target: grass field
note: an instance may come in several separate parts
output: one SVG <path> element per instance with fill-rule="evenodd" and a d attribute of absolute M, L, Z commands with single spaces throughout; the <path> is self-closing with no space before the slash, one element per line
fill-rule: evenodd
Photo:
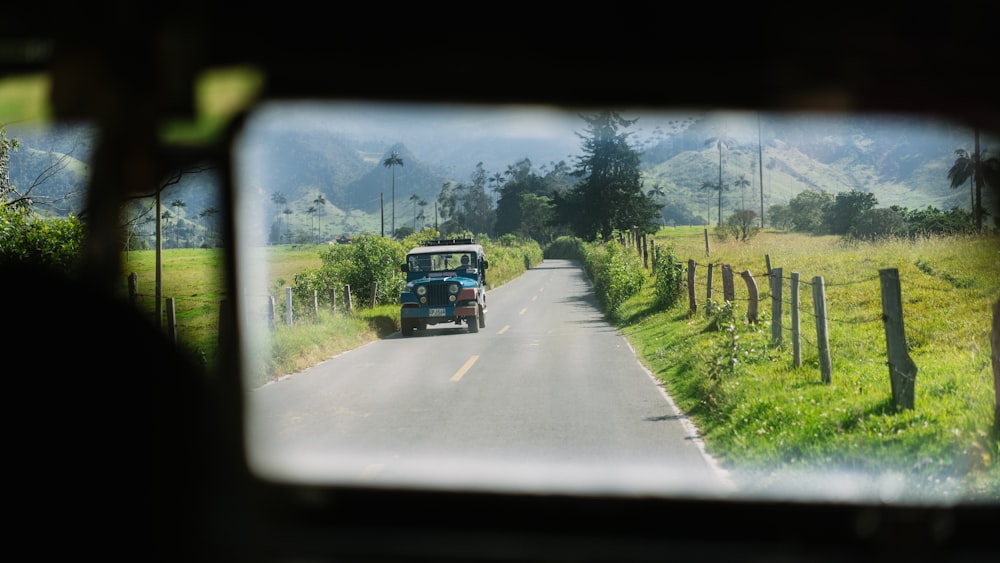
<path fill-rule="evenodd" d="M 222 301 L 227 298 L 223 276 L 222 251 L 215 249 L 169 249 L 163 251 L 161 259 L 162 277 L 161 296 L 165 299 L 173 299 L 177 322 L 178 341 L 189 348 L 208 365 L 213 361 L 218 337 L 218 317 Z M 268 286 L 286 285 L 292 281 L 294 274 L 321 266 L 320 247 L 311 245 L 268 247 L 263 254 L 268 263 L 271 278 Z M 155 250 L 131 251 L 122 255 L 123 280 L 120 287 L 123 295 L 128 295 L 128 276 L 134 272 L 138 278 L 138 292 L 137 307 L 151 318 L 155 318 L 156 293 L 155 282 Z"/>
<path fill-rule="evenodd" d="M 971 499 L 1000 502 L 1000 449 L 993 421 L 995 399 L 989 345 L 993 303 L 1000 297 L 1000 244 L 996 237 L 941 238 L 873 244 L 847 244 L 835 237 L 766 232 L 745 243 L 709 238 L 707 251 L 702 227 L 662 229 L 652 240 L 657 248 L 670 251 L 684 264 L 695 261 L 697 312 L 690 311 L 686 297 L 668 310 L 655 309 L 651 275 L 644 291 L 624 303 L 614 317 L 644 363 L 699 429 L 709 452 L 743 481 L 746 488 L 764 493 L 787 487 L 790 481 L 830 493 L 832 480 L 814 476 L 859 472 L 877 492 L 918 499 Z M 218 250 L 168 250 L 163 253 L 163 297 L 175 299 L 179 339 L 210 363 L 214 354 L 219 303 L 224 299 Z M 286 374 L 379 337 L 369 317 L 340 317 L 278 334 L 267 371 Z M 887 364 L 878 270 L 888 268 L 899 269 L 909 355 L 917 367 L 914 409 L 899 409 L 894 405 Z M 773 341 L 767 267 L 782 269 L 783 289 L 793 271 L 800 277 L 801 365 L 793 365 L 789 303 L 783 303 L 781 344 Z M 271 287 L 289 285 L 296 273 L 320 266 L 319 246 L 268 247 Z M 831 366 L 831 382 L 822 382 L 810 283 L 819 276 L 825 284 Z M 131 252 L 123 258 L 122 292 L 127 291 L 127 273 L 138 273 L 140 308 L 152 315 L 154 253 Z M 729 265 L 736 275 L 733 306 L 707 305 L 707 272 L 709 264 L 714 268 L 713 299 L 723 299 L 721 265 Z M 757 325 L 746 323 L 747 289 L 738 273 L 749 270 L 759 285 L 761 306 Z M 369 314 L 394 316 L 395 306 Z"/>
<path fill-rule="evenodd" d="M 744 476 L 745 485 L 762 491 L 787 486 L 789 474 L 841 471 L 889 474 L 891 482 L 906 483 L 907 496 L 1000 499 L 1000 470 L 997 435 L 993 427 L 995 400 L 989 342 L 993 304 L 1000 296 L 1000 246 L 996 237 L 941 238 L 873 244 L 847 244 L 838 238 L 766 232 L 746 243 L 709 238 L 707 251 L 704 228 L 662 229 L 653 239 L 661 249 L 671 249 L 681 263 L 695 262 L 697 311 L 691 311 L 686 297 L 668 311 L 655 311 L 650 290 L 623 305 L 620 325 L 643 361 L 702 430 L 709 451 Z M 793 271 L 806 283 L 820 276 L 826 286 L 827 328 L 832 368 L 830 383 L 821 381 L 816 324 L 809 283 L 802 286 L 800 307 L 802 364 L 794 366 L 788 330 L 790 313 L 787 294 L 783 296 L 781 345 L 772 339 L 767 263 L 782 270 L 783 289 Z M 917 367 L 914 409 L 897 409 L 891 389 L 881 306 L 879 269 L 899 269 L 909 355 Z M 732 309 L 707 307 L 707 269 L 713 264 L 713 299 L 723 300 L 721 265 L 729 265 L 736 276 Z M 758 284 L 761 299 L 760 320 L 755 326 L 746 321 L 748 288 L 738 274 L 750 270 Z M 823 488 L 828 481 L 800 485 Z"/>

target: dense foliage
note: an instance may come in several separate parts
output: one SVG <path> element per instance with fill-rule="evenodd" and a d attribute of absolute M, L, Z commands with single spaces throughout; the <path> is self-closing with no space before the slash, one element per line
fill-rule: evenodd
<path fill-rule="evenodd" d="M 645 282 L 646 274 L 642 266 L 641 258 L 616 239 L 606 243 L 592 242 L 584 247 L 584 267 L 593 284 L 596 298 L 608 315 L 614 318 L 620 305 L 640 292 Z"/>
<path fill-rule="evenodd" d="M 65 271 L 75 268 L 79 260 L 84 241 L 84 224 L 74 216 L 64 219 L 38 217 L 28 208 L 15 209 L 0 202 L 0 263 L 16 262 L 29 263 L 55 268 Z"/>
<path fill-rule="evenodd" d="M 630 133 L 625 130 L 637 120 L 627 120 L 611 110 L 584 117 L 587 124 L 587 135 L 579 135 L 583 140 L 582 153 L 573 174 L 583 179 L 565 194 L 556 193 L 553 200 L 555 224 L 567 225 L 574 235 L 588 241 L 598 239 L 608 242 L 615 231 L 626 231 L 637 227 L 642 234 L 655 232 L 659 225 L 661 206 L 643 191 L 640 172 L 640 153 L 629 144 Z"/>
<path fill-rule="evenodd" d="M 930 205 L 923 209 L 911 210 L 903 206 L 877 207 L 878 201 L 874 195 L 856 190 L 834 194 L 824 191 L 805 190 L 793 197 L 787 205 L 773 205 L 768 210 L 768 220 L 773 228 L 817 235 L 835 234 L 848 238 L 873 241 L 891 237 L 912 238 L 931 235 L 969 234 L 976 231 L 976 223 L 972 212 L 958 208 L 951 208 L 945 212 Z M 734 213 L 727 224 L 731 227 L 736 223 L 747 224 Z"/>
<path fill-rule="evenodd" d="M 543 260 L 541 246 L 531 238 L 507 235 L 495 242 L 485 235 L 474 236 L 471 232 L 461 231 L 442 236 L 434 229 L 428 228 L 400 240 L 369 234 L 358 236 L 349 244 L 328 244 L 320 253 L 323 264 L 320 268 L 296 273 L 291 287 L 297 315 L 304 314 L 315 303 L 328 309 L 335 294 L 339 307 L 343 307 L 347 287 L 350 288 L 352 303 L 355 307 L 370 307 L 397 305 L 400 292 L 405 285 L 405 276 L 399 271 L 407 252 L 427 240 L 441 238 L 473 238 L 483 246 L 490 264 L 486 277 L 488 288 L 508 281 Z"/>

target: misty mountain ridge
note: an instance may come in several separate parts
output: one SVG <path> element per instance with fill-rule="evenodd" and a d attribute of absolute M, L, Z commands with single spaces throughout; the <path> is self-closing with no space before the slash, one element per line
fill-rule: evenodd
<path fill-rule="evenodd" d="M 716 141 L 722 139 L 723 216 L 742 208 L 760 210 L 762 192 L 765 207 L 785 203 L 804 190 L 824 190 L 833 194 L 854 189 L 875 195 L 879 207 L 900 206 L 916 210 L 930 205 L 943 210 L 970 207 L 969 189 L 952 189 L 946 174 L 955 161 L 955 149 L 974 150 L 972 129 L 920 117 L 704 113 L 663 123 L 638 121 L 625 131 L 642 155 L 643 190 L 658 189 L 657 200 L 666 205 L 683 206 L 714 225 L 719 192 L 702 186 L 719 181 L 720 151 Z M 527 158 L 536 174 L 562 161 L 573 166 L 580 155 L 586 123 L 578 117 L 560 122 L 560 128 L 504 129 L 494 121 L 460 127 L 450 123 L 407 123 L 396 139 L 389 133 L 397 123 L 392 120 L 337 130 L 337 122 L 283 120 L 282 124 L 248 132 L 239 146 L 238 161 L 254 163 L 247 181 L 268 206 L 271 194 L 284 194 L 294 223 L 309 224 L 308 209 L 321 194 L 326 201 L 322 213 L 338 231 L 375 230 L 383 219 L 388 230 L 394 182 L 396 225 L 406 225 L 422 200 L 432 206 L 445 183 L 469 184 L 479 162 L 490 177 Z M 22 148 L 11 156 L 11 179 L 19 187 L 36 180 L 43 162 L 38 155 L 57 146 L 91 146 L 91 142 L 54 141 L 47 136 L 34 134 L 21 139 Z M 184 199 L 186 216 L 197 214 L 214 200 L 200 192 L 206 183 L 192 176 L 173 186 L 163 200 Z M 82 180 L 77 165 L 72 180 L 60 176 L 46 181 L 54 186 Z M 1000 142 L 983 136 L 979 148 L 993 155 Z M 404 163 L 390 168 L 383 163 L 395 150 Z"/>

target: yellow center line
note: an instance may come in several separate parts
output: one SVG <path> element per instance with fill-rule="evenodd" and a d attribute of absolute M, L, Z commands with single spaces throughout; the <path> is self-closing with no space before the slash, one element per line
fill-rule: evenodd
<path fill-rule="evenodd" d="M 519 313 L 519 315 L 523 315 L 526 311 L 526 308 L 522 308 Z"/>
<path fill-rule="evenodd" d="M 507 331 L 510 327 L 510 325 L 506 325 L 496 334 L 502 334 Z"/>
<path fill-rule="evenodd" d="M 534 296 L 532 296 L 531 301 L 536 301 L 538 296 L 536 295 Z"/>
<path fill-rule="evenodd" d="M 466 362 L 450 379 L 453 381 L 459 381 L 478 359 L 480 357 L 477 355 L 473 355 Z"/>

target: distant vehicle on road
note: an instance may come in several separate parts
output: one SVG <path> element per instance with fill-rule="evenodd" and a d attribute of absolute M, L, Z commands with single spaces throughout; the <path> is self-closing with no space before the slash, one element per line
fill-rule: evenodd
<path fill-rule="evenodd" d="M 437 239 L 429 241 L 409 251 L 400 269 L 406 274 L 407 283 L 400 295 L 400 319 L 402 336 L 409 337 L 419 330 L 426 330 L 429 325 L 452 323 L 459 326 L 466 324 L 470 333 L 475 333 L 485 326 L 486 305 L 485 276 L 488 264 L 483 247 L 475 242 L 473 238 L 456 239 Z"/>

